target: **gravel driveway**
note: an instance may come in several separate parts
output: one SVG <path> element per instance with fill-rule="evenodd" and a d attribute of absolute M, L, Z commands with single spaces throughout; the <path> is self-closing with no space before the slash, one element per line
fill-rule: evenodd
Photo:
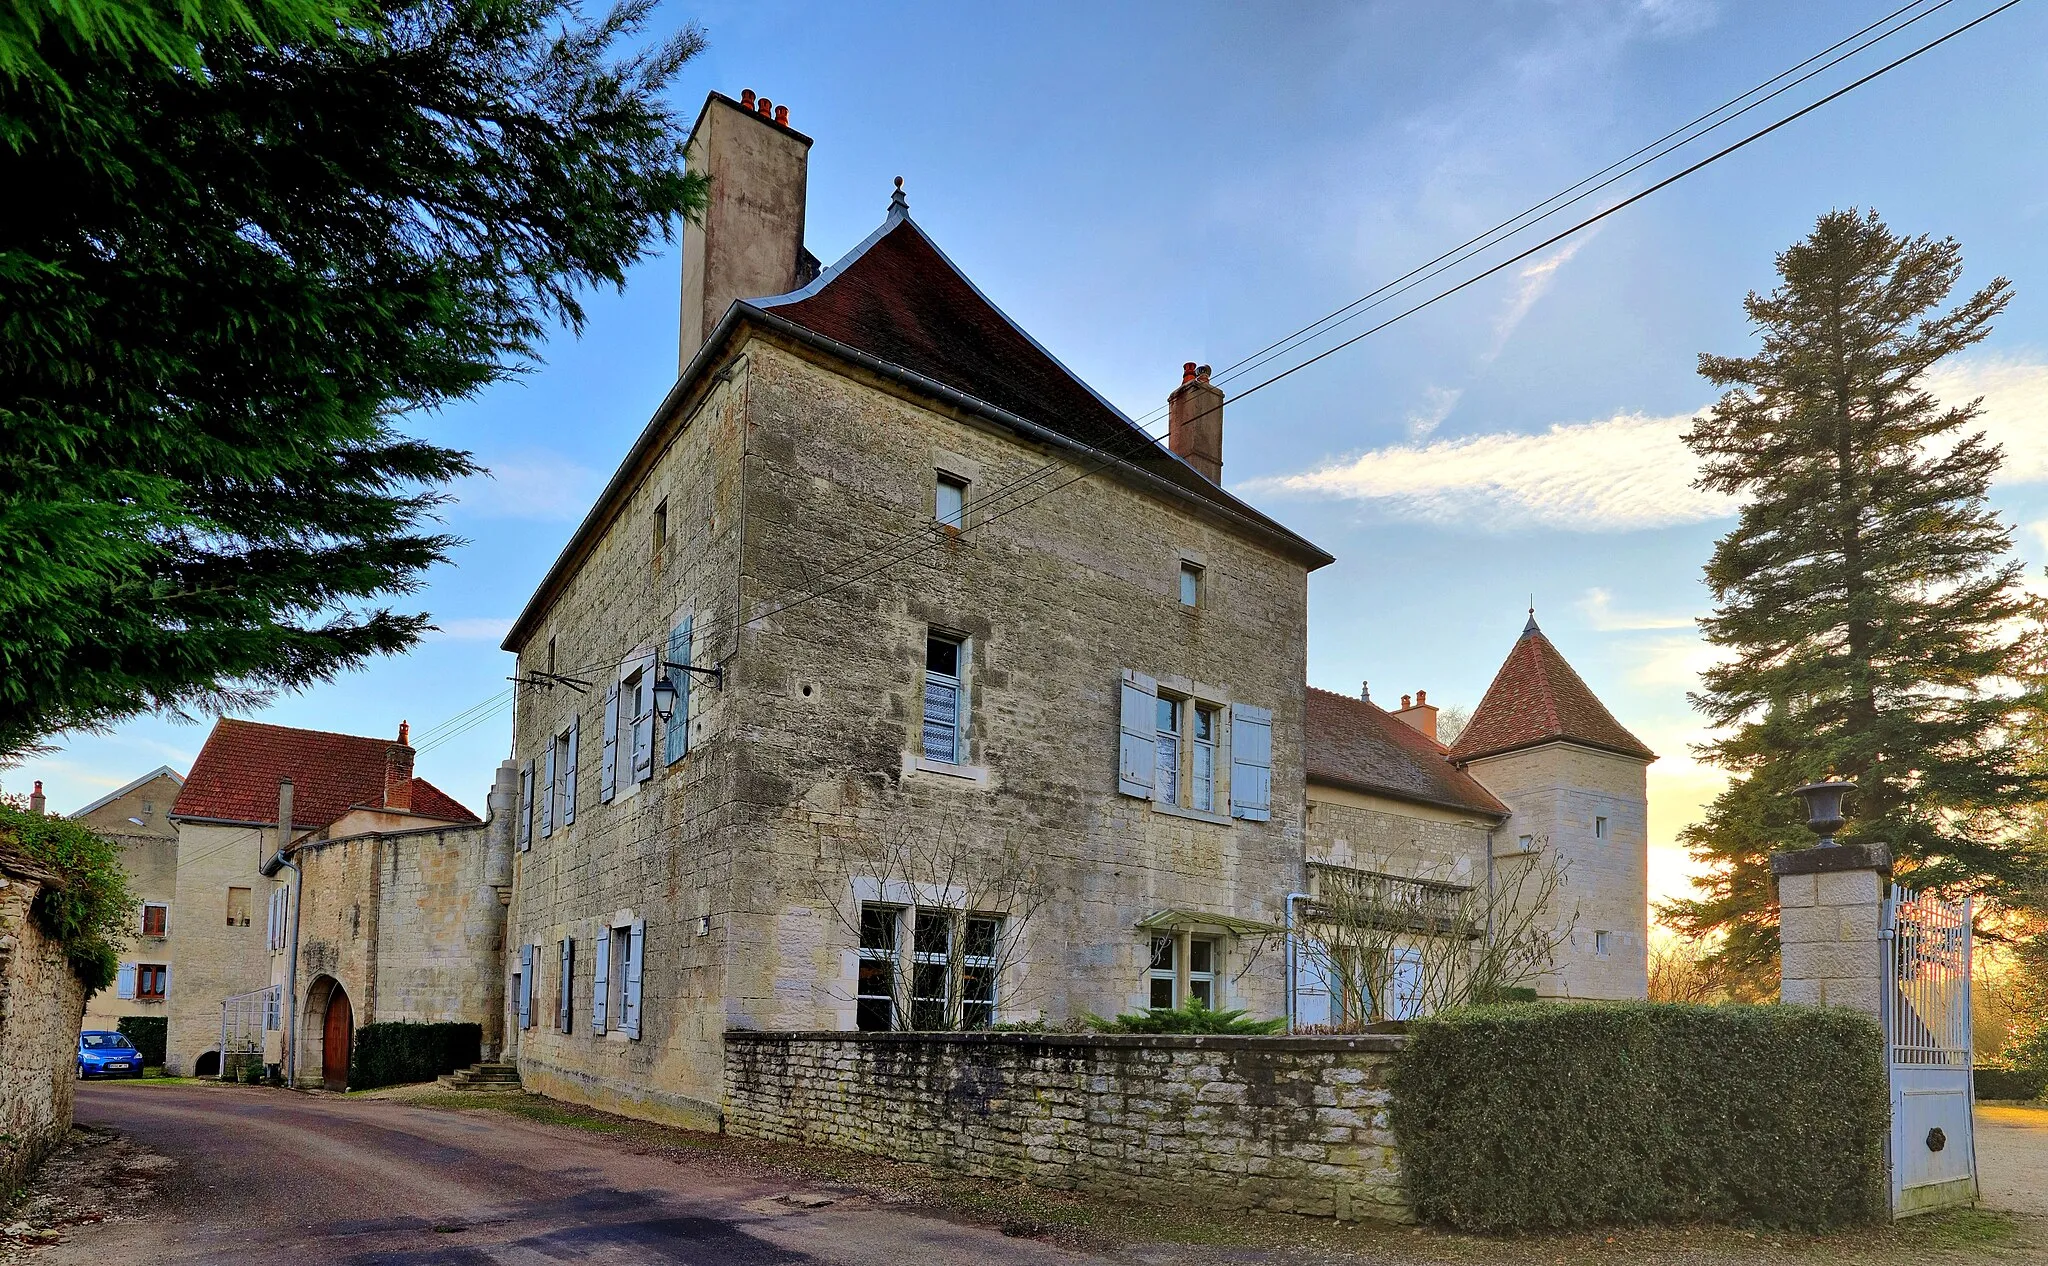
<path fill-rule="evenodd" d="M 1981 1197 L 1988 1207 L 2048 1217 L 2048 1107 L 1979 1106 L 1976 1113 L 1976 1137 Z"/>

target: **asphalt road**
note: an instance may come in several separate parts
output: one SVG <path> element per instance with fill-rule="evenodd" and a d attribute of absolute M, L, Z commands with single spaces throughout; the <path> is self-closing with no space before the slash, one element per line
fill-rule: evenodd
<path fill-rule="evenodd" d="M 679 1161 L 606 1147 L 605 1136 L 527 1122 L 502 1113 L 470 1114 L 243 1088 L 94 1083 L 79 1086 L 77 1120 L 119 1130 L 177 1163 L 163 1182 L 156 1212 L 146 1218 L 78 1228 L 36 1261 L 101 1266 L 110 1262 L 424 1264 L 690 1263 L 705 1266 L 779 1266 L 783 1264 L 1068 1263 L 1099 1260 L 1029 1240 L 896 1210 L 855 1194 L 810 1192 L 766 1177 L 717 1171 L 712 1162 Z M 832 1203 L 804 1209 L 804 1199 L 823 1195 Z"/>

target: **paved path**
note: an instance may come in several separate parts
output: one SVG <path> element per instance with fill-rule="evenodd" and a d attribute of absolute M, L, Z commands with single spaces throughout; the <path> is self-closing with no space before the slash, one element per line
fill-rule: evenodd
<path fill-rule="evenodd" d="M 1980 1106 L 1976 1113 L 1976 1139 L 1981 1197 L 1986 1205 L 2008 1211 L 2048 1216 L 2048 1107 L 1992 1106 Z"/>
<path fill-rule="evenodd" d="M 106 1266 L 108 1262 L 394 1264 L 556 1266 L 561 1262 L 684 1263 L 706 1266 L 777 1266 L 800 1263 L 894 1266 L 898 1263 L 1072 1263 L 1098 1260 L 1033 1241 L 890 1209 L 865 1198 L 838 1193 L 822 1208 L 791 1207 L 782 1197 L 806 1194 L 782 1182 L 606 1147 L 604 1135 L 550 1128 L 496 1113 L 483 1116 L 415 1108 L 388 1101 L 343 1100 L 231 1087 L 178 1087 L 109 1083 L 80 1085 L 78 1121 L 114 1128 L 176 1161 L 152 1218 L 80 1228 L 37 1262 Z"/>

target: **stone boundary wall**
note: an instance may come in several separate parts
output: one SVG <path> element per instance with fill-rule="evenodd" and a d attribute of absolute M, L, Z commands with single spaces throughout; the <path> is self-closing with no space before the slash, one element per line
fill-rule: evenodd
<path fill-rule="evenodd" d="M 77 1041 L 86 993 L 62 945 L 47 936 L 31 910 L 43 884 L 57 880 L 40 868 L 0 851 L 0 1201 L 16 1189 L 72 1126 Z"/>
<path fill-rule="evenodd" d="M 731 1031 L 725 1034 L 724 1125 L 733 1134 L 854 1150 L 985 1175 L 1179 1205 L 1195 1198 L 1216 1208 L 1412 1221 L 1388 1117 L 1388 1073 L 1405 1039 L 1397 1036 L 1308 1037 L 790 1032 Z"/>

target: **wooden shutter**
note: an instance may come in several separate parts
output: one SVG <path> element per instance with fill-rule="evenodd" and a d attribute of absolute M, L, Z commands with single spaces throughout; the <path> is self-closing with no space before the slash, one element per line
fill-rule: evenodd
<path fill-rule="evenodd" d="M 1244 704 L 1232 704 L 1231 759 L 1231 813 L 1234 818 L 1256 821 L 1269 821 L 1271 805 L 1271 710 Z"/>
<path fill-rule="evenodd" d="M 1334 1012 L 1331 974 L 1328 969 L 1327 955 L 1321 946 L 1297 933 L 1294 951 L 1294 1004 L 1292 1022 L 1296 1029 L 1308 1026 L 1324 1026 L 1336 1023 L 1339 1017 Z"/>
<path fill-rule="evenodd" d="M 170 982 L 171 970 L 170 966 L 166 965 L 159 968 L 160 992 L 161 998 L 167 1002 L 170 991 Z"/>
<path fill-rule="evenodd" d="M 673 764 L 686 754 L 688 745 L 689 702 L 692 673 L 665 667 L 662 671 L 668 673 L 676 688 L 674 711 L 665 731 L 665 763 Z M 667 658 L 670 663 L 687 665 L 691 663 L 693 618 L 686 617 L 670 631 Z"/>
<path fill-rule="evenodd" d="M 653 763 L 653 724 L 652 685 L 654 677 L 654 663 L 651 655 L 639 671 L 632 731 L 632 778 L 635 785 L 651 778 Z"/>
<path fill-rule="evenodd" d="M 1120 722 L 1118 768 L 1118 790 L 1124 795 L 1152 799 L 1155 784 L 1157 683 L 1155 679 L 1127 668 L 1123 673 L 1120 692 Z"/>
<path fill-rule="evenodd" d="M 592 1029 L 594 1034 L 604 1034 L 607 1030 L 607 1004 L 611 932 L 608 926 L 600 926 L 594 944 L 592 1006 Z"/>
<path fill-rule="evenodd" d="M 519 1028 L 523 1030 L 531 1027 L 531 1004 L 533 981 L 534 962 L 533 945 L 522 945 L 520 953 L 521 975 L 517 1004 Z"/>
<path fill-rule="evenodd" d="M 563 825 L 572 824 L 575 820 L 577 796 L 577 778 L 580 729 L 580 713 L 572 717 L 567 737 L 566 758 L 563 786 Z"/>
<path fill-rule="evenodd" d="M 572 1031 L 573 1014 L 572 985 L 574 974 L 574 938 L 564 938 L 559 945 L 560 982 L 558 997 L 557 1028 L 565 1033 Z"/>
<path fill-rule="evenodd" d="M 123 963 L 119 965 L 117 976 L 117 998 L 127 1000 L 135 999 L 136 992 L 136 965 L 132 963 Z"/>
<path fill-rule="evenodd" d="M 523 763 L 521 767 L 517 833 L 519 851 L 526 851 L 530 849 L 532 829 L 533 789 L 534 766 L 530 759 Z"/>
<path fill-rule="evenodd" d="M 540 800 L 541 808 L 540 835 L 544 838 L 551 837 L 554 827 L 554 791 L 557 774 L 557 761 L 556 742 L 554 736 L 550 735 L 547 740 L 547 745 L 542 769 L 543 781 Z"/>
<path fill-rule="evenodd" d="M 629 1038 L 637 1039 L 640 1035 L 640 1013 L 645 923 L 645 919 L 635 919 L 630 928 L 626 958 L 621 1029 Z"/>
<path fill-rule="evenodd" d="M 600 796 L 603 802 L 611 802 L 616 794 L 616 762 L 619 714 L 619 683 L 614 679 L 605 686 L 601 739 Z"/>

